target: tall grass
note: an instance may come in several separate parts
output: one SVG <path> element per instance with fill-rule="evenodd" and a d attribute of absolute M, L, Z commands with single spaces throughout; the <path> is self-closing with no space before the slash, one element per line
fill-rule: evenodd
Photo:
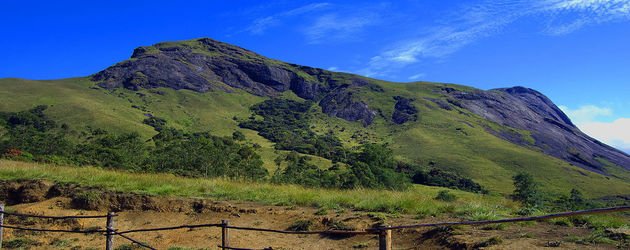
<path fill-rule="evenodd" d="M 187 178 L 166 174 L 133 173 L 103 169 L 94 167 L 73 167 L 0 160 L 0 180 L 42 179 L 62 183 L 72 183 L 88 186 L 100 187 L 108 190 L 162 196 L 209 198 L 221 200 L 250 201 L 274 205 L 293 205 L 335 209 L 339 208 L 392 213 L 399 213 L 423 215 L 438 215 L 446 213 L 460 214 L 464 217 L 477 217 L 481 212 L 506 216 L 516 209 L 516 204 L 501 197 L 475 194 L 454 190 L 450 190 L 460 198 L 453 202 L 446 202 L 433 199 L 444 188 L 416 185 L 406 191 L 398 191 L 363 189 L 344 190 L 307 188 L 294 185 L 279 185 L 256 182 L 246 182 L 221 179 L 205 179 Z"/>

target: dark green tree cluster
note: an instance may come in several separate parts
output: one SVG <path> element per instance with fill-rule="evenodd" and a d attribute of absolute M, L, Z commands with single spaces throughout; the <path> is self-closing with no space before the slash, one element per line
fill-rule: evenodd
<path fill-rule="evenodd" d="M 309 101 L 301 102 L 284 99 L 271 99 L 255 105 L 251 109 L 254 114 L 262 117 L 262 121 L 253 116 L 249 120 L 239 123 L 240 127 L 258 131 L 260 135 L 275 143 L 277 149 L 287 150 L 319 156 L 337 161 L 343 161 L 347 153 L 338 138 L 331 134 L 319 135 L 313 132 L 310 128 L 310 116 L 308 112 L 313 103 Z"/>
<path fill-rule="evenodd" d="M 257 145 L 247 146 L 244 133 L 237 131 L 229 137 L 216 137 L 207 132 L 190 133 L 168 127 L 166 120 L 152 116 L 145 119 L 144 123 L 154 127 L 158 133 L 149 142 L 145 141 L 136 133 L 113 134 L 101 129 L 89 128 L 84 132 L 71 131 L 67 125 L 59 126 L 44 114 L 45 106 L 39 106 L 31 110 L 12 113 L 0 113 L 0 125 L 6 129 L 0 138 L 0 155 L 16 159 L 80 165 L 90 165 L 144 172 L 164 172 L 193 177 L 223 177 L 256 180 L 264 179 L 268 174 L 259 155 L 255 151 Z M 483 189 L 471 180 L 441 171 L 418 172 L 418 166 L 408 167 L 413 171 L 401 170 L 401 163 L 394 159 L 392 150 L 385 144 L 366 144 L 353 151 L 345 149 L 334 135 L 317 135 L 309 129 L 307 112 L 311 104 L 279 99 L 261 103 L 253 108 L 254 112 L 263 117 L 262 121 L 254 119 L 240 124 L 244 127 L 256 129 L 264 136 L 277 142 L 278 147 L 291 150 L 289 154 L 277 159 L 278 167 L 286 161 L 286 168 L 280 168 L 272 177 L 272 181 L 280 183 L 290 183 L 313 187 L 350 188 L 362 187 L 371 188 L 404 189 L 413 182 L 422 184 L 451 187 L 476 192 Z M 301 155 L 297 152 L 317 155 L 331 159 L 335 162 L 331 167 L 322 168 L 311 163 L 309 157 Z"/>
<path fill-rule="evenodd" d="M 111 134 L 104 130 L 100 129 L 89 129 L 89 132 L 81 142 L 77 144 L 74 151 L 70 157 L 74 164 L 81 165 L 89 165 L 106 167 L 111 168 L 123 168 L 129 170 L 133 170 L 140 171 L 144 169 L 144 165 L 148 154 L 149 149 L 146 144 L 137 133 Z"/>
<path fill-rule="evenodd" d="M 350 188 L 363 187 L 372 188 L 405 189 L 410 183 L 409 178 L 405 175 L 395 171 L 396 163 L 393 158 L 392 152 L 388 149 L 386 145 L 376 144 L 367 144 L 362 146 L 360 152 L 351 154 L 344 167 L 339 164 L 335 164 L 327 169 L 322 169 L 310 163 L 308 156 L 300 156 L 297 152 L 292 152 L 282 159 L 278 159 L 277 163 L 286 162 L 288 167 L 279 170 L 274 175 L 272 179 L 274 182 L 298 184 L 307 186 L 337 188 Z"/>
<path fill-rule="evenodd" d="M 594 205 L 586 199 L 580 191 L 574 188 L 570 191 L 568 195 L 562 195 L 554 202 L 555 210 L 566 211 L 572 211 L 586 209 L 590 208 Z"/>
<path fill-rule="evenodd" d="M 67 126 L 58 126 L 54 121 L 50 119 L 42 112 L 48 107 L 42 105 L 27 111 L 8 113 L 0 112 L 0 120 L 7 131 L 0 140 L 0 153 L 6 153 L 9 151 L 16 157 L 26 160 L 53 161 L 58 162 L 62 159 L 70 156 L 75 146 L 66 138 L 67 130 Z"/>
<path fill-rule="evenodd" d="M 12 113 L 0 113 L 0 124 L 8 131 L 0 139 L 0 155 L 16 159 L 80 165 L 90 165 L 146 172 L 167 172 L 180 175 L 199 177 L 224 177 L 257 180 L 265 178 L 268 174 L 262 166 L 262 160 L 252 147 L 237 142 L 230 137 L 221 137 L 213 136 L 207 132 L 199 133 L 188 133 L 167 127 L 165 120 L 153 117 L 144 121 L 152 125 L 159 133 L 151 139 L 155 146 L 151 146 L 136 133 L 111 134 L 101 129 L 89 129 L 86 133 L 76 136 L 71 136 L 78 134 L 69 132 L 68 126 L 59 126 L 44 114 L 45 106 L 39 106 L 31 110 Z"/>
<path fill-rule="evenodd" d="M 488 191 L 484 189 L 481 185 L 468 178 L 462 177 L 456 174 L 433 168 L 429 170 L 419 169 L 413 174 L 412 179 L 413 183 L 432 186 L 437 186 L 453 188 L 471 192 L 480 193 L 487 193 Z"/>
<path fill-rule="evenodd" d="M 180 175 L 196 177 L 227 177 L 241 179 L 259 180 L 267 176 L 267 170 L 262 167 L 263 162 L 259 156 L 252 147 L 246 146 L 238 143 L 231 138 L 213 136 L 206 132 L 200 133 L 185 133 L 180 130 L 169 128 L 165 128 L 151 140 L 155 142 L 155 147 L 149 154 L 148 160 L 146 164 L 150 171 L 159 172 L 168 172 Z"/>
<path fill-rule="evenodd" d="M 567 195 L 560 195 L 555 198 L 548 194 L 543 194 L 538 185 L 530 174 L 525 173 L 521 173 L 514 176 L 513 178 L 515 190 L 511 196 L 513 200 L 521 202 L 523 205 L 522 213 L 526 214 L 537 210 L 552 211 L 573 211 L 587 209 L 604 206 L 611 206 L 606 204 L 600 204 L 595 200 L 589 200 L 578 190 L 573 187 Z"/>

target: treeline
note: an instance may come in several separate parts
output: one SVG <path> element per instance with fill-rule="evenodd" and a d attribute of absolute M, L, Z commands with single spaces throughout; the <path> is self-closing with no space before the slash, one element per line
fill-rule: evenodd
<path fill-rule="evenodd" d="M 275 149 L 294 151 L 301 153 L 315 155 L 336 161 L 342 162 L 347 160 L 348 150 L 343 147 L 341 141 L 332 134 L 318 135 L 310 129 L 310 116 L 309 111 L 313 103 L 309 101 L 301 102 L 284 99 L 270 99 L 251 107 L 252 112 L 256 115 L 261 116 L 263 120 L 258 120 L 255 116 L 251 116 L 249 120 L 240 122 L 240 127 L 258 131 L 260 135 L 275 143 Z"/>
<path fill-rule="evenodd" d="M 526 173 L 519 173 L 512 178 L 515 189 L 510 196 L 513 200 L 520 202 L 523 206 L 519 213 L 523 215 L 533 214 L 539 211 L 573 211 L 607 206 L 622 205 L 628 205 L 627 200 L 621 204 L 606 204 L 599 201 L 586 199 L 580 190 L 572 189 L 566 194 L 557 195 L 557 194 L 552 195 L 545 193 L 531 175 Z"/>
<path fill-rule="evenodd" d="M 262 167 L 262 160 L 252 147 L 237 142 L 231 138 L 213 136 L 207 132 L 189 133 L 166 127 L 164 123 L 159 123 L 159 133 L 151 139 L 153 146 L 146 142 L 136 133 L 111 134 L 101 129 L 89 129 L 85 132 L 71 131 L 67 125 L 59 125 L 43 113 L 47 106 L 38 106 L 31 110 L 12 113 L 0 113 L 0 124 L 7 130 L 0 140 L 0 152 L 6 157 L 20 160 L 49 162 L 61 164 L 90 165 L 144 172 L 164 172 L 193 177 L 224 177 L 257 180 L 268 176 L 267 170 Z"/>
<path fill-rule="evenodd" d="M 247 120 L 239 123 L 240 127 L 256 130 L 262 136 L 274 142 L 277 149 L 294 151 L 301 153 L 320 156 L 331 160 L 336 163 L 329 168 L 323 169 L 308 162 L 310 157 L 292 153 L 277 161 L 283 161 L 287 163 L 287 167 L 276 172 L 273 177 L 273 181 L 301 184 L 311 186 L 334 187 L 346 188 L 358 186 L 376 188 L 403 189 L 412 183 L 453 188 L 473 192 L 483 193 L 487 191 L 470 179 L 435 169 L 427 169 L 418 165 L 404 163 L 394 160 L 393 153 L 385 144 L 367 144 L 354 151 L 344 148 L 340 140 L 331 133 L 323 135 L 318 135 L 310 129 L 310 115 L 309 111 L 313 103 L 309 101 L 301 102 L 284 99 L 271 99 L 250 107 L 254 115 Z"/>
<path fill-rule="evenodd" d="M 370 188 L 404 189 L 410 185 L 410 179 L 405 175 L 395 171 L 396 163 L 393 159 L 393 155 L 389 149 L 383 145 L 375 144 L 365 144 L 359 151 L 348 156 L 352 160 L 348 160 L 346 164 L 335 163 L 331 167 L 324 169 L 312 164 L 309 156 L 302 156 L 294 151 L 283 157 L 276 159 L 278 169 L 272 177 L 272 181 L 278 183 L 291 183 L 314 187 L 343 188 L 365 187 Z M 284 162 L 288 165 L 284 169 L 279 166 Z"/>
<path fill-rule="evenodd" d="M 248 145 L 243 134 L 237 131 L 230 137 L 218 137 L 206 132 L 190 133 L 169 127 L 166 120 L 156 117 L 149 117 L 143 122 L 153 127 L 159 133 L 146 142 L 136 133 L 113 134 L 101 129 L 90 128 L 80 132 L 72 130 L 65 124 L 60 125 L 45 115 L 46 106 L 39 106 L 27 111 L 0 113 L 0 127 L 4 128 L 4 134 L 0 129 L 0 153 L 3 157 L 20 160 L 76 165 L 89 165 L 143 172 L 163 172 L 192 177 L 223 177 L 252 180 L 270 180 L 276 183 L 289 183 L 313 187 L 344 188 L 364 187 L 369 188 L 404 189 L 413 183 L 454 188 L 474 192 L 486 192 L 479 184 L 455 174 L 434 169 L 429 170 L 417 165 L 403 163 L 395 160 L 392 150 L 385 144 L 366 144 L 354 150 L 344 149 L 338 138 L 331 134 L 322 136 L 310 131 L 307 114 L 310 104 L 279 99 L 274 101 L 266 101 L 252 108 L 256 114 L 263 116 L 264 120 L 252 119 L 240 125 L 258 130 L 261 134 L 275 142 L 278 148 L 290 151 L 276 159 L 278 169 L 270 176 L 256 150 L 256 145 Z M 333 160 L 333 166 L 324 167 L 313 164 L 310 157 L 298 153 L 317 155 Z"/>

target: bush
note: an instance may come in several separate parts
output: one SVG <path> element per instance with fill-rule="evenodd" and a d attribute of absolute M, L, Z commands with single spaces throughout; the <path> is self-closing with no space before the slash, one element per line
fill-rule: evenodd
<path fill-rule="evenodd" d="M 458 198 L 453 194 L 446 190 L 442 190 L 441 192 L 440 190 L 435 198 L 437 200 L 439 200 L 449 202 L 455 201 Z"/>
<path fill-rule="evenodd" d="M 38 246 L 42 244 L 41 243 L 35 240 L 27 238 L 14 238 L 16 239 L 9 240 L 3 243 L 3 247 L 5 247 L 9 249 L 27 249 L 34 246 Z"/>
<path fill-rule="evenodd" d="M 313 222 L 309 220 L 298 220 L 293 223 L 286 229 L 289 231 L 309 231 L 312 226 L 313 226 Z"/>
<path fill-rule="evenodd" d="M 462 177 L 456 174 L 447 172 L 442 170 L 434 168 L 428 171 L 420 169 L 416 170 L 412 177 L 413 183 L 432 186 L 436 186 L 445 187 L 478 193 L 487 193 L 487 191 L 479 184 L 468 178 Z"/>
<path fill-rule="evenodd" d="M 167 122 L 165 119 L 153 116 L 152 116 L 143 120 L 143 123 L 148 125 L 152 127 L 157 131 L 159 132 L 160 131 L 166 127 Z"/>
<path fill-rule="evenodd" d="M 511 196 L 513 200 L 522 202 L 526 207 L 534 208 L 539 207 L 542 202 L 542 198 L 538 189 L 538 184 L 534 181 L 532 176 L 528 174 L 524 173 L 520 173 L 513 177 L 513 181 L 515 189 Z"/>

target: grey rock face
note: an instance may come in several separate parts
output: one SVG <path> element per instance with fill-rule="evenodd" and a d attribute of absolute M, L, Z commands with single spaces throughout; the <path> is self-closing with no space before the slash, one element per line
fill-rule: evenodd
<path fill-rule="evenodd" d="M 205 92 L 211 90 L 230 90 L 225 85 L 235 88 L 242 89 L 250 93 L 261 96 L 274 96 L 280 92 L 286 91 L 292 88 L 301 90 L 298 95 L 312 98 L 319 87 L 317 82 L 310 82 L 294 73 L 287 65 L 280 63 L 267 63 L 266 59 L 252 52 L 233 46 L 208 39 L 198 39 L 198 44 L 195 48 L 178 45 L 159 44 L 154 47 L 141 47 L 135 50 L 131 59 L 112 66 L 94 75 L 92 79 L 98 82 L 101 87 L 108 88 L 124 87 L 130 89 L 164 87 L 176 89 L 187 89 L 199 92 Z"/>
<path fill-rule="evenodd" d="M 322 108 L 322 111 L 330 116 L 338 117 L 350 121 L 361 121 L 365 127 L 373 122 L 376 112 L 370 109 L 367 104 L 362 101 L 355 100 L 353 97 L 353 92 L 346 88 L 343 88 L 332 92 L 321 100 L 319 104 Z"/>
<path fill-rule="evenodd" d="M 487 91 L 464 92 L 458 91 L 443 91 L 456 99 L 462 107 L 491 121 L 514 128 L 527 130 L 531 131 L 531 135 L 535 140 L 534 146 L 540 149 L 547 154 L 554 156 L 591 171 L 606 174 L 604 166 L 597 158 L 603 158 L 630 171 L 630 156 L 623 152 L 602 143 L 580 131 L 560 109 L 544 95 L 534 90 L 522 87 L 496 89 Z M 500 137 L 517 144 L 526 145 L 526 142 L 514 136 L 498 133 Z"/>
<path fill-rule="evenodd" d="M 406 98 L 398 96 L 393 97 L 398 102 L 396 102 L 392 116 L 392 121 L 397 124 L 402 124 L 409 121 L 417 121 L 417 115 L 418 111 L 412 103 L 413 99 Z"/>
<path fill-rule="evenodd" d="M 372 85 L 365 80 L 342 74 L 333 75 L 330 71 L 275 61 L 241 48 L 206 38 L 183 44 L 164 43 L 135 49 L 131 59 L 112 66 L 92 76 L 93 80 L 99 82 L 99 86 L 109 89 L 121 87 L 133 90 L 162 87 L 177 89 L 185 89 L 201 92 L 216 90 L 228 91 L 232 88 L 241 89 L 255 95 L 273 97 L 285 91 L 292 91 L 298 96 L 308 100 L 321 101 L 320 105 L 326 109 L 324 113 L 351 121 L 361 121 L 365 124 L 371 124 L 375 113 L 369 109 L 366 103 L 353 101 L 351 93 L 345 91 L 347 87 Z M 300 76 L 297 72 L 303 72 Z"/>

